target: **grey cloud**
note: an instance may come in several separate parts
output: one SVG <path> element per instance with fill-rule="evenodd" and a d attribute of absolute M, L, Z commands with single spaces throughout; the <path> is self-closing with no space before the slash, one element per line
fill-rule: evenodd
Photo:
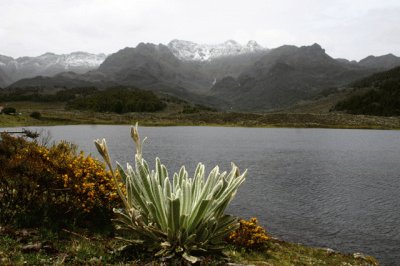
<path fill-rule="evenodd" d="M 343 57 L 351 59 L 359 59 L 370 54 L 383 54 L 391 52 L 400 56 L 400 31 L 398 26 L 400 21 L 400 2 L 396 0 L 377 1 L 373 0 L 338 0 L 332 1 L 310 0 L 299 1 L 295 0 L 249 0 L 245 1 L 209 0 L 198 1 L 188 0 L 88 0 L 84 1 L 72 0 L 22 0 L 18 1 L 0 0 L 0 53 L 16 57 L 25 55 L 34 56 L 47 52 L 66 53 L 77 50 L 83 50 L 96 53 L 100 52 L 111 53 L 127 46 L 135 46 L 140 42 L 166 43 L 175 38 L 184 39 L 202 43 L 219 43 L 231 38 L 243 43 L 252 38 L 264 46 L 272 48 L 285 44 L 306 45 L 318 42 L 334 57 Z"/>

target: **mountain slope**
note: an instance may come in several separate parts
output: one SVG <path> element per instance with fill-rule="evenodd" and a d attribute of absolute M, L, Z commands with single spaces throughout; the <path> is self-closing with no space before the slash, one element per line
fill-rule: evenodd
<path fill-rule="evenodd" d="M 373 68 L 383 70 L 387 70 L 395 67 L 400 66 L 400 57 L 398 57 L 392 54 L 386 54 L 388 55 L 378 56 L 369 56 L 359 61 L 358 65 L 369 68 Z"/>
<path fill-rule="evenodd" d="M 368 77 L 352 83 L 352 85 L 355 89 L 351 92 L 345 100 L 339 102 L 335 105 L 334 109 L 338 111 L 345 111 L 349 113 L 356 114 L 374 115 L 383 116 L 400 116 L 400 67 L 397 67 L 390 70 L 372 75 Z"/>
<path fill-rule="evenodd" d="M 37 76 L 52 76 L 62 72 L 66 72 L 71 71 L 77 73 L 84 73 L 90 70 L 95 69 L 106 59 L 106 55 L 102 54 L 93 54 L 82 52 L 74 52 L 74 53 L 58 55 L 51 53 L 47 53 L 37 57 L 22 57 L 15 59 L 14 58 L 0 55 L 0 68 L 9 78 L 11 83 L 25 78 L 29 78 Z"/>
<path fill-rule="evenodd" d="M 294 46 L 283 46 L 272 50 L 261 58 L 252 66 L 240 74 L 237 78 L 229 77 L 223 79 L 216 83 L 210 91 L 210 95 L 227 100 L 231 103 L 228 108 L 245 111 L 261 110 L 271 110 L 289 106 L 311 98 L 322 92 L 323 90 L 344 85 L 356 79 L 371 73 L 370 71 L 360 67 L 342 63 L 328 56 L 325 52 L 317 43 L 311 46 L 304 46 L 299 48 Z"/>
<path fill-rule="evenodd" d="M 158 90 L 168 88 L 173 89 L 184 88 L 190 91 L 200 91 L 211 86 L 211 80 L 206 77 L 196 70 L 197 66 L 194 64 L 184 62 L 175 57 L 168 47 L 161 44 L 157 45 L 140 43 L 136 48 L 125 48 L 109 56 L 100 66 L 96 72 L 102 73 L 112 80 L 124 85 L 133 85 L 137 87 L 154 90 Z"/>
<path fill-rule="evenodd" d="M 65 88 L 88 87 L 105 88 L 118 85 L 118 84 L 108 80 L 104 77 L 100 77 L 100 75 L 93 75 L 89 77 L 85 75 L 80 75 L 73 72 L 64 72 L 51 77 L 41 76 L 37 76 L 33 78 L 22 79 L 8 86 L 9 89 L 18 88 L 32 87 L 47 88 Z"/>
<path fill-rule="evenodd" d="M 10 83 L 10 79 L 2 69 L 0 67 L 0 88 L 4 88 L 5 87 Z"/>
<path fill-rule="evenodd" d="M 176 58 L 172 53 L 167 46 L 141 43 L 135 48 L 125 48 L 111 55 L 100 65 L 98 69 L 79 75 L 71 73 L 65 73 L 59 74 L 53 77 L 38 77 L 20 80 L 9 86 L 12 88 L 34 86 L 50 88 L 55 87 L 72 87 L 93 86 L 104 88 L 110 85 L 120 85 L 136 87 L 142 89 L 156 91 L 161 91 L 200 104 L 217 105 L 221 102 L 206 96 L 199 95 L 203 91 L 208 90 L 212 85 L 212 79 L 207 77 L 198 70 L 200 66 L 195 62 L 184 62 Z"/>

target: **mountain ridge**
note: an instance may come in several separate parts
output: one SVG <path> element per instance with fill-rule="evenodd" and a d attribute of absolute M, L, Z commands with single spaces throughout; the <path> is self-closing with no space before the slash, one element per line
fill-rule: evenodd
<path fill-rule="evenodd" d="M 359 61 L 358 64 L 363 66 L 368 67 L 376 68 L 381 70 L 390 69 L 400 65 L 400 57 L 398 57 L 391 53 L 388 54 L 379 56 L 375 56 L 371 55 Z"/>
<path fill-rule="evenodd" d="M 62 72 L 72 71 L 81 74 L 98 67 L 104 60 L 107 56 L 104 54 L 92 54 L 90 53 L 77 51 L 67 54 L 56 54 L 48 52 L 36 57 L 30 57 L 26 56 L 14 58 L 8 56 L 0 55 L 0 68 L 9 78 L 13 82 L 26 78 L 31 78 L 37 76 L 53 76 Z"/>
<path fill-rule="evenodd" d="M 299 47 L 287 45 L 273 49 L 268 53 L 262 57 L 253 65 L 244 71 L 236 78 L 230 77 L 217 82 L 210 91 L 210 95 L 220 98 L 228 99 L 230 103 L 229 109 L 231 108 L 242 111 L 264 111 L 277 109 L 290 106 L 304 100 L 310 99 L 325 90 L 334 87 L 342 86 L 352 81 L 370 74 L 371 71 L 358 66 L 353 66 L 341 63 L 326 54 L 324 49 L 318 44 Z"/>
<path fill-rule="evenodd" d="M 64 83 L 65 87 L 80 86 L 95 86 L 101 88 L 111 85 L 133 86 L 143 89 L 155 91 L 161 91 L 187 100 L 228 110 L 251 111 L 266 111 L 283 108 L 312 98 L 333 88 L 338 88 L 358 79 L 378 71 L 393 64 L 397 64 L 397 56 L 389 56 L 371 57 L 362 64 L 344 59 L 334 59 L 317 43 L 307 46 L 286 45 L 272 49 L 258 49 L 258 44 L 251 41 L 247 44 L 253 48 L 244 52 L 239 49 L 217 51 L 212 57 L 208 53 L 204 58 L 196 57 L 199 51 L 196 43 L 185 41 L 173 40 L 168 45 L 148 43 L 140 43 L 135 47 L 126 47 L 108 56 L 98 67 L 83 74 L 68 73 L 58 74 L 52 78 L 42 78 L 24 79 L 12 84 L 10 88 L 33 85 L 38 86 L 60 86 Z M 174 46 L 175 52 L 171 47 L 171 43 L 178 44 L 183 44 L 182 53 L 176 51 L 178 46 Z M 232 41 L 226 41 L 226 47 L 236 47 L 239 43 Z M 188 57 L 188 61 L 180 58 L 182 54 Z M 44 55 L 52 57 L 51 53 Z M 187 49 L 194 45 L 194 49 Z"/>

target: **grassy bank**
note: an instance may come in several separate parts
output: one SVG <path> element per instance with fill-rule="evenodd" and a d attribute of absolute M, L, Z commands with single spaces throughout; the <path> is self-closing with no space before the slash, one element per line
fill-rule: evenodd
<path fill-rule="evenodd" d="M 27 126 L 42 126 L 61 125 L 84 124 L 131 124 L 137 121 L 142 125 L 147 126 L 200 126 L 209 125 L 230 126 L 253 127 L 283 127 L 306 128 L 343 128 L 366 129 L 400 129 L 400 117 L 383 117 L 359 115 L 353 115 L 338 113 L 327 113 L 325 112 L 315 113 L 286 112 L 257 114 L 255 113 L 243 113 L 209 112 L 203 111 L 192 113 L 184 113 L 173 107 L 161 112 L 151 113 L 132 113 L 126 114 L 104 113 L 85 111 L 81 111 L 65 110 L 65 103 L 60 103 L 15 102 L 6 105 L 15 107 L 20 114 L 18 115 L 0 115 L 0 127 Z M 41 112 L 41 119 L 36 119 L 28 116 L 33 112 Z"/>
<path fill-rule="evenodd" d="M 146 264 L 159 265 L 143 252 L 128 249 L 124 251 L 120 250 L 121 244 L 111 236 L 104 234 L 92 234 L 87 231 L 76 231 L 64 230 L 57 233 L 42 229 L 21 229 L 17 230 L 9 227 L 0 227 L 0 264 L 5 265 L 102 265 L 141 265 Z M 378 265 L 377 261 L 371 257 L 358 254 L 343 254 L 327 249 L 307 247 L 302 245 L 285 242 L 275 239 L 270 239 L 264 250 L 247 252 L 243 250 L 237 249 L 231 246 L 227 246 L 224 252 L 227 257 L 227 261 L 216 261 L 211 257 L 207 258 L 206 263 L 210 265 L 223 265 L 229 262 L 234 263 L 258 265 Z"/>

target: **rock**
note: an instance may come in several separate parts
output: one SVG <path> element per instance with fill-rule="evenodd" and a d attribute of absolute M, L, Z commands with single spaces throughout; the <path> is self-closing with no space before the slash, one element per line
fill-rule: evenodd
<path fill-rule="evenodd" d="M 249 264 L 245 263 L 247 264 L 237 263 L 229 263 L 226 265 L 231 266 L 256 266 L 253 264 Z"/>
<path fill-rule="evenodd" d="M 328 255 L 335 254 L 336 253 L 333 249 L 327 248 L 325 249 Z"/>
<path fill-rule="evenodd" d="M 13 234 L 16 238 L 18 242 L 23 242 L 29 238 L 33 236 L 37 236 L 38 234 L 38 230 L 36 229 L 22 229 L 20 230 L 16 230 Z"/>
<path fill-rule="evenodd" d="M 367 256 L 361 253 L 354 253 L 353 256 L 355 259 L 361 259 L 366 260 L 369 258 L 365 257 Z"/>
<path fill-rule="evenodd" d="M 40 250 L 42 247 L 42 243 L 38 242 L 39 243 L 30 244 L 23 246 L 21 249 L 23 253 L 27 253 L 36 252 L 40 251 Z"/>
<path fill-rule="evenodd" d="M 59 252 L 56 248 L 55 249 L 51 243 L 47 244 L 44 244 L 42 248 L 47 254 L 55 254 Z"/>
<path fill-rule="evenodd" d="M 94 257 L 89 260 L 89 261 L 91 264 L 96 263 L 97 264 L 101 264 L 102 260 L 102 256 L 98 257 L 100 258 Z"/>

